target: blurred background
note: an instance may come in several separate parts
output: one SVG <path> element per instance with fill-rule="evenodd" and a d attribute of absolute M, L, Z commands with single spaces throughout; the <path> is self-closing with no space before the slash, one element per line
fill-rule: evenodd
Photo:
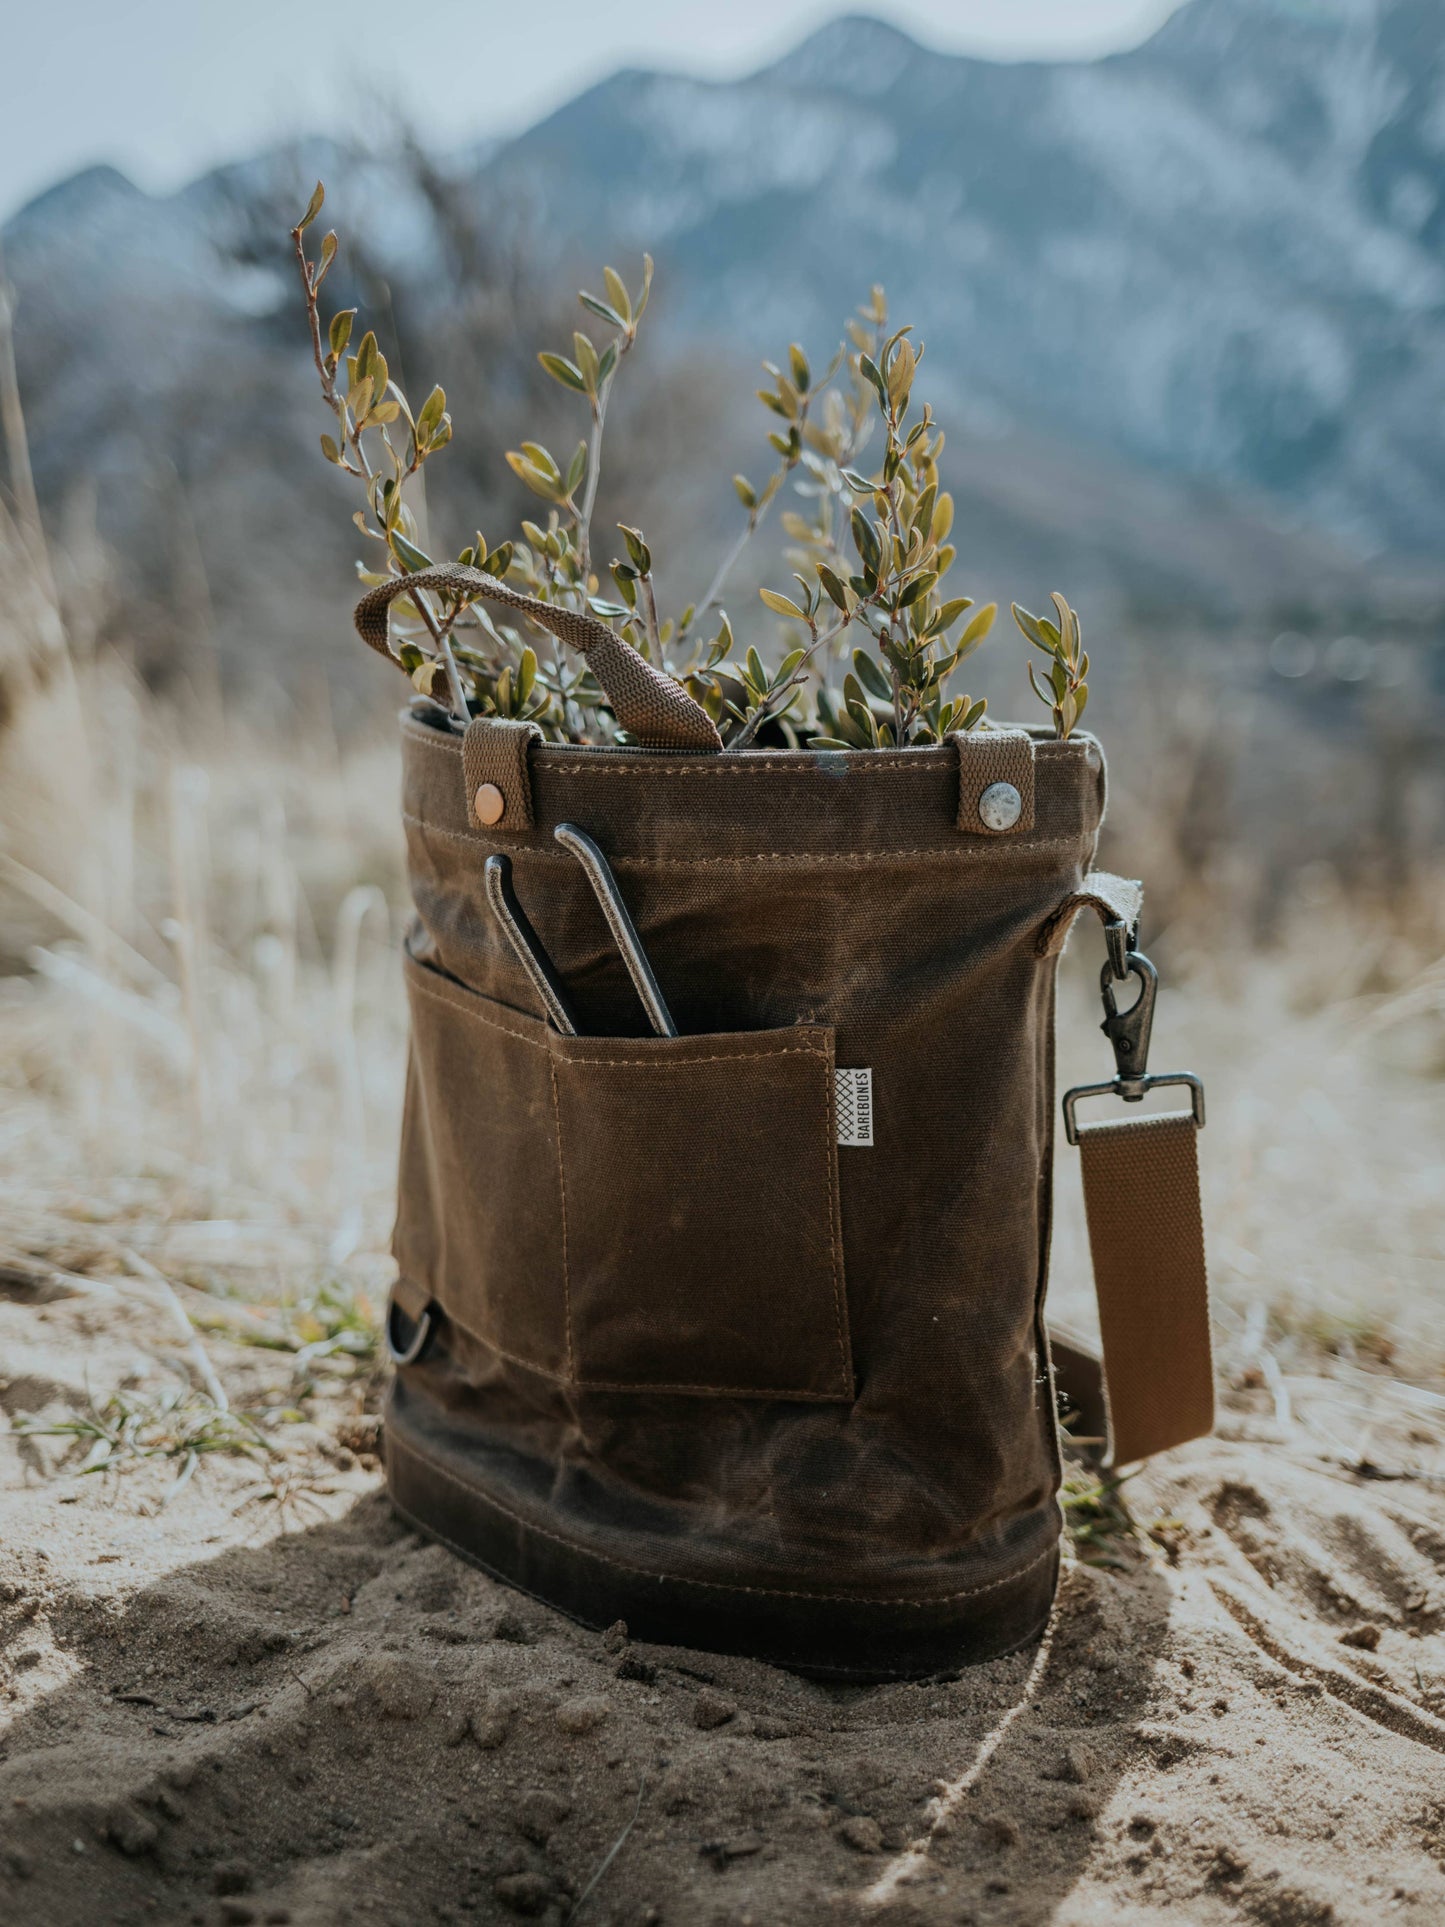
<path fill-rule="evenodd" d="M 531 507 L 502 458 L 525 435 L 567 448 L 576 416 L 534 357 L 569 345 L 578 287 L 657 258 L 650 326 L 618 389 L 597 525 L 640 524 L 673 604 L 695 597 L 740 524 L 729 476 L 766 467 L 757 364 L 797 340 L 819 367 L 874 281 L 928 347 L 919 385 L 944 427 L 964 590 L 1037 608 L 1056 587 L 1080 608 L 1094 660 L 1089 721 L 1110 757 L 1112 798 L 1101 862 L 1146 880 L 1145 944 L 1166 975 L 1154 1059 L 1203 1070 L 1212 1088 L 1204 1157 L 1223 1342 L 1237 1369 L 1283 1387 L 1277 1364 L 1439 1373 L 1445 1242 L 1445 13 L 1436 0 L 958 0 L 850 15 L 776 1 L 723 8 L 424 5 L 399 36 L 391 8 L 260 1 L 241 10 L 61 2 L 8 23 L 0 160 L 2 487 L 0 494 L 0 1258 L 73 1267 L 117 1239 L 199 1291 L 348 1304 L 384 1279 L 404 1037 L 394 944 L 404 916 L 393 717 L 402 687 L 353 635 L 356 502 L 320 457 L 321 407 L 287 235 L 320 175 L 342 243 L 329 305 L 357 305 L 414 400 L 444 383 L 457 435 L 426 475 L 432 547 L 512 534 Z M 1067 962 L 1061 1045 L 1065 1075 L 1104 1076 L 1092 944 L 1081 934 Z M 734 627 L 768 654 L 780 639 L 755 587 L 787 578 L 784 534 L 757 542 L 728 592 Z M 1029 717 L 1023 642 L 1001 625 L 968 671 L 995 716 Z M 1059 1293 L 1084 1294 L 1076 1173 L 1062 1164 Z"/>

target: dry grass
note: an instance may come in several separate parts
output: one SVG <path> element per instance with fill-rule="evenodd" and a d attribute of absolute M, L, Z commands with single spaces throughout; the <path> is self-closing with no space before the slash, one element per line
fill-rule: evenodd
<path fill-rule="evenodd" d="M 0 352 L 14 507 L 0 506 L 0 930 L 0 1274 L 118 1280 L 167 1297 L 156 1312 L 239 1343 L 293 1354 L 292 1401 L 302 1407 L 320 1376 L 371 1373 L 386 1280 L 406 1032 L 395 950 L 406 911 L 393 728 L 337 737 L 324 693 L 269 692 L 268 714 L 224 707 L 213 685 L 164 704 L 92 647 L 97 568 L 48 551 L 27 482 L 22 423 Z M 1221 711 L 1180 701 L 1168 714 L 1105 716 L 1106 737 L 1119 741 L 1108 861 L 1142 868 L 1156 905 L 1148 943 L 1168 972 L 1155 1032 L 1154 1067 L 1199 1069 L 1210 1087 L 1203 1165 L 1221 1344 L 1227 1368 L 1265 1383 L 1287 1420 L 1289 1374 L 1310 1374 L 1322 1357 L 1428 1380 L 1444 1370 L 1445 894 L 1438 865 L 1390 864 L 1388 896 L 1317 861 L 1280 871 L 1279 842 L 1250 844 L 1221 810 Z M 1097 943 L 1082 931 L 1063 967 L 1060 1082 L 1094 1081 L 1110 1068 L 1097 1028 Z M 1055 1299 L 1077 1323 L 1091 1315 L 1077 1171 L 1061 1151 Z M 1148 661 L 1120 661 L 1119 686 L 1149 692 Z"/>
<path fill-rule="evenodd" d="M 137 1275 L 136 1257 L 179 1287 L 196 1322 L 299 1354 L 300 1369 L 368 1351 L 385 1282 L 404 1051 L 404 1019 L 395 954 L 404 905 L 391 731 L 341 746 L 320 714 L 298 725 L 293 748 L 235 718 L 182 716 L 149 701 L 114 672 L 92 672 L 75 742 L 92 769 L 92 821 L 103 858 L 74 896 L 9 872 L 7 881 L 50 926 L 21 971 L 0 980 L 0 1262 L 44 1263 L 84 1274 Z M 1445 1217 L 1440 1208 L 1440 1146 L 1445 1140 L 1445 971 L 1382 935 L 1347 901 L 1316 893 L 1297 902 L 1270 953 L 1168 938 L 1172 971 L 1155 1030 L 1155 1064 L 1200 1068 L 1210 1087 L 1203 1155 L 1221 1339 L 1240 1371 L 1274 1358 L 1290 1370 L 1322 1352 L 1429 1377 L 1445 1362 L 1438 1331 L 1445 1292 Z M 1060 1078 L 1094 1079 L 1108 1066 L 1095 1003 L 1096 946 L 1082 930 L 1065 965 Z M 1087 1275 L 1072 1154 L 1061 1152 L 1055 1290 L 1076 1316 L 1087 1315 Z"/>

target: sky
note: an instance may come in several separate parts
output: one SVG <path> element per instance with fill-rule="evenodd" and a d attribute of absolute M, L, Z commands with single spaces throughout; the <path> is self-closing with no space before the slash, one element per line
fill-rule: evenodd
<path fill-rule="evenodd" d="M 210 166 L 301 133 L 338 131 L 383 84 L 442 145 L 517 132 L 616 68 L 641 64 L 725 79 L 763 65 L 839 12 L 872 12 L 940 49 L 1003 58 L 1085 57 L 1139 43 L 1179 4 L 1176 0 L 847 0 L 711 0 L 702 6 L 666 0 L 408 0 L 127 0 L 17 0 L 0 31 L 0 220 L 48 185 L 96 162 L 110 162 L 152 193 L 178 187 Z"/>

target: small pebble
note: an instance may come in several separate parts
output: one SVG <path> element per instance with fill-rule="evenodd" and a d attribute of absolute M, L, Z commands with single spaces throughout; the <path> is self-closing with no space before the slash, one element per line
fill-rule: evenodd
<path fill-rule="evenodd" d="M 518 1831 L 536 1844 L 544 1845 L 572 1812 L 571 1801 L 553 1790 L 538 1788 L 530 1791 L 522 1797 L 514 1811 L 513 1818 Z"/>
<path fill-rule="evenodd" d="M 529 1646 L 532 1642 L 531 1631 L 519 1615 L 510 1609 L 504 1609 L 493 1626 L 492 1633 L 493 1639 L 507 1643 Z"/>
<path fill-rule="evenodd" d="M 159 1830 L 153 1821 L 133 1807 L 124 1805 L 113 1810 L 107 1819 L 105 1828 L 108 1839 L 126 1856 L 135 1857 L 150 1851 L 156 1844 L 159 1837 Z"/>
<path fill-rule="evenodd" d="M 563 1732 L 576 1736 L 591 1732 L 607 1720 L 611 1709 L 609 1702 L 601 1695 L 583 1695 L 565 1701 L 556 1709 L 555 1720 Z"/>
<path fill-rule="evenodd" d="M 1381 1628 L 1376 1624 L 1363 1621 L 1339 1635 L 1339 1642 L 1348 1647 L 1372 1652 L 1377 1650 L 1381 1640 Z"/>
<path fill-rule="evenodd" d="M 425 1672 L 417 1663 L 402 1655 L 376 1653 L 366 1662 L 363 1677 L 381 1713 L 386 1717 L 403 1720 L 414 1720 L 424 1717 L 434 1702 L 436 1691 L 435 1677 Z"/>
<path fill-rule="evenodd" d="M 251 1867 L 242 1860 L 222 1862 L 214 1868 L 212 1880 L 213 1891 L 220 1896 L 234 1896 L 249 1892 L 253 1885 L 253 1873 Z"/>
<path fill-rule="evenodd" d="M 501 1877 L 494 1882 L 494 1893 L 503 1906 L 517 1914 L 530 1917 L 540 1916 L 548 1909 L 552 1896 L 551 1885 L 544 1875 L 534 1872 L 520 1872 Z"/>
<path fill-rule="evenodd" d="M 710 1688 L 705 1688 L 698 1695 L 694 1703 L 692 1716 L 694 1726 L 702 1730 L 713 1730 L 732 1720 L 737 1712 L 736 1703 Z"/>
<path fill-rule="evenodd" d="M 870 1854 L 876 1853 L 882 1848 L 882 1830 L 878 1822 L 870 1816 L 854 1815 L 847 1818 L 838 1829 L 838 1835 L 848 1846 L 859 1853 Z"/>

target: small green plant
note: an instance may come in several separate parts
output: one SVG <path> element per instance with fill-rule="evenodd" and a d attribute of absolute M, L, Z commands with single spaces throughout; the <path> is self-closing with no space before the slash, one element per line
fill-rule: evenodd
<path fill-rule="evenodd" d="M 277 1304 L 253 1304 L 218 1309 L 195 1319 L 202 1329 L 223 1334 L 232 1342 L 293 1355 L 295 1378 L 309 1383 L 315 1366 L 330 1360 L 345 1373 L 366 1370 L 376 1361 L 380 1342 L 380 1325 L 376 1309 L 366 1295 L 330 1279 L 300 1299 Z"/>
<path fill-rule="evenodd" d="M 1017 604 L 1011 605 L 1015 621 L 1029 642 L 1051 660 L 1046 684 L 1037 677 L 1032 660 L 1028 665 L 1029 680 L 1035 694 L 1050 708 L 1057 737 L 1067 739 L 1082 717 L 1088 697 L 1089 656 L 1083 650 L 1078 615 L 1057 591 L 1051 595 L 1058 621 L 1033 616 Z"/>
<path fill-rule="evenodd" d="M 99 1404 L 92 1399 L 87 1410 L 49 1423 L 21 1419 L 15 1429 L 26 1436 L 69 1437 L 88 1448 L 75 1470 L 78 1475 L 120 1470 L 148 1460 L 164 1459 L 177 1463 L 177 1473 L 162 1502 L 167 1504 L 188 1481 L 203 1456 L 220 1454 L 266 1460 L 275 1449 L 250 1418 L 222 1407 L 205 1394 L 181 1387 L 147 1395 L 119 1389 Z"/>
<path fill-rule="evenodd" d="M 934 743 L 985 724 L 986 700 L 951 690 L 953 676 L 991 632 L 997 605 L 949 592 L 954 504 L 939 480 L 944 434 L 914 391 L 923 352 L 910 327 L 891 328 L 883 289 L 875 287 L 828 366 L 817 377 L 796 343 L 757 395 L 770 415 L 771 468 L 762 482 L 732 477 L 745 519 L 701 597 L 674 617 L 659 612 L 652 550 L 641 528 L 620 523 L 621 551 L 607 562 L 611 594 L 602 594 L 593 527 L 609 401 L 649 305 L 654 263 L 646 255 L 636 288 L 607 266 L 601 293 L 579 292 L 591 331 L 574 331 L 570 354 L 543 350 L 540 366 L 585 405 L 584 432 L 565 460 L 534 440 L 506 454 L 513 473 L 546 507 L 545 520 L 523 520 L 520 535 L 491 544 L 479 531 L 456 559 L 549 605 L 592 615 L 687 689 L 718 726 L 728 751 L 747 749 L 767 727 L 775 740 L 836 751 Z M 433 566 L 415 511 L 417 477 L 453 437 L 446 393 L 436 386 L 414 412 L 370 330 L 352 347 L 356 310 L 342 309 L 323 327 L 319 293 L 339 250 L 331 231 L 312 260 L 305 238 L 325 202 L 320 183 L 291 235 L 323 397 L 336 420 L 322 453 L 361 485 L 367 506 L 353 517 L 373 552 L 358 570 L 368 587 Z M 474 589 L 451 587 L 402 596 L 392 603 L 393 654 L 418 690 L 461 717 L 494 716 L 531 720 L 553 741 L 626 741 L 594 676 L 545 631 L 502 623 Z M 722 598 L 733 569 L 786 487 L 798 503 L 782 514 L 795 586 L 759 591 L 764 605 L 795 632 L 772 664 L 755 645 L 740 651 Z M 1075 727 L 1087 696 L 1077 617 L 1057 595 L 1058 625 L 1013 608 L 1024 634 L 1052 657 L 1048 700 L 1059 736 Z M 881 428 L 881 447 L 871 462 L 866 451 Z"/>
<path fill-rule="evenodd" d="M 1070 1541 L 1081 1563 L 1113 1569 L 1127 1569 L 1127 1562 L 1119 1556 L 1126 1547 L 1132 1549 L 1137 1541 L 1137 1528 L 1121 1490 L 1125 1480 L 1110 1472 L 1097 1477 L 1072 1471 L 1064 1480 L 1060 1493 L 1060 1503 Z"/>

